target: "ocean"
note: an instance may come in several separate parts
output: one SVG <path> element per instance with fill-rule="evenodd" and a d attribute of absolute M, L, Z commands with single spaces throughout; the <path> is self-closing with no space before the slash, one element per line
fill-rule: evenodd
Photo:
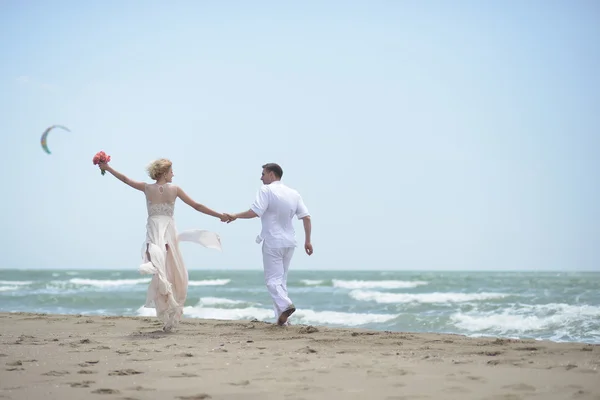
<path fill-rule="evenodd" d="M 600 343 L 600 272 L 543 272 L 375 271 L 292 271 L 288 280 L 288 291 L 297 309 L 290 321 L 295 324 L 305 324 L 335 327 L 355 327 L 386 331 L 454 333 L 474 336 L 545 339 L 560 342 Z M 154 310 L 143 308 L 149 278 L 130 270 L 5 270 L 0 270 L 0 312 L 20 312 L 98 315 L 155 316 Z M 189 291 L 184 313 L 185 317 L 229 320 L 238 319 L 255 319 L 274 322 L 272 307 L 260 270 L 246 271 L 235 270 L 221 271 L 191 270 Z"/>

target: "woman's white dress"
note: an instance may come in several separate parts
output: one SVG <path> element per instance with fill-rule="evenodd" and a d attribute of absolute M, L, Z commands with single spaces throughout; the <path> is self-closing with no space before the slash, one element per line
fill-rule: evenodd
<path fill-rule="evenodd" d="M 179 241 L 191 241 L 210 248 L 221 250 L 220 238 L 216 233 L 200 230 L 194 230 L 183 232 L 178 235 L 173 217 L 177 192 L 177 186 L 169 184 L 162 185 L 152 184 L 145 184 L 148 215 L 146 230 L 146 237 L 142 250 L 142 263 L 139 269 L 142 274 L 149 274 L 153 275 L 152 279 L 148 288 L 145 307 L 156 309 L 157 316 L 164 324 L 164 329 L 168 331 L 177 326 L 182 316 L 187 295 L 188 281 L 188 274 L 179 247 Z"/>

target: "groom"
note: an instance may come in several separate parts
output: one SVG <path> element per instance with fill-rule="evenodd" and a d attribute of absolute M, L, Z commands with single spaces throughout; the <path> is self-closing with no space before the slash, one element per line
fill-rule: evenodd
<path fill-rule="evenodd" d="M 273 300 L 278 325 L 282 326 L 286 324 L 289 317 L 296 309 L 288 295 L 287 288 L 287 278 L 289 266 L 296 246 L 295 233 L 292 223 L 292 217 L 302 218 L 305 234 L 305 241 L 304 248 L 309 257 L 313 252 L 311 241 L 311 219 L 308 211 L 299 193 L 281 182 L 283 172 L 281 167 L 273 162 L 263 165 L 261 180 L 263 184 L 249 210 L 236 214 L 223 214 L 229 218 L 227 224 L 239 218 L 244 219 L 261 218 L 262 229 L 260 235 L 256 238 L 257 243 L 263 242 L 262 246 L 264 275 L 267 288 Z"/>

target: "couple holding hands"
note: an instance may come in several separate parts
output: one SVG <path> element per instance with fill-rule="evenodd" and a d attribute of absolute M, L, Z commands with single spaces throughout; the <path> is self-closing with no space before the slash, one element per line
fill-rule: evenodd
<path fill-rule="evenodd" d="M 139 269 L 141 273 L 153 275 L 148 289 L 145 307 L 155 308 L 158 318 L 163 322 L 165 331 L 170 331 L 176 327 L 182 316 L 187 293 L 188 275 L 179 247 L 179 241 L 191 241 L 207 247 L 220 249 L 220 238 L 215 233 L 204 231 L 186 231 L 178 235 L 173 218 L 175 202 L 178 198 L 199 212 L 218 218 L 222 221 L 229 223 L 239 219 L 261 218 L 262 227 L 261 232 L 257 237 L 257 243 L 262 243 L 263 262 L 265 282 L 269 293 L 273 301 L 277 324 L 282 326 L 289 324 L 288 319 L 296 309 L 288 295 L 287 286 L 287 277 L 290 264 L 296 245 L 295 234 L 292 221 L 294 216 L 302 220 L 305 234 L 304 250 L 310 256 L 313 252 L 311 241 L 311 222 L 310 215 L 299 193 L 281 182 L 283 171 L 279 164 L 271 163 L 263 165 L 261 179 L 263 184 L 250 208 L 246 211 L 234 214 L 219 213 L 193 200 L 179 187 L 172 184 L 173 173 L 172 162 L 167 159 L 159 159 L 151 163 L 147 169 L 149 176 L 156 182 L 152 184 L 134 181 L 114 169 L 107 163 L 99 162 L 99 168 L 110 173 L 121 181 L 145 194 L 148 213 L 146 236 L 142 251 L 143 262 Z"/>

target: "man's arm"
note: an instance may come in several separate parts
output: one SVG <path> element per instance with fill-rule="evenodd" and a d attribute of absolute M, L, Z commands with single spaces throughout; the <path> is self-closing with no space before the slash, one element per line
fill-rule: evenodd
<path fill-rule="evenodd" d="M 305 250 L 306 252 L 309 256 L 313 254 L 313 248 L 311 242 L 311 234 L 312 228 L 311 217 L 307 216 L 302 218 L 304 230 L 305 232 Z"/>
<path fill-rule="evenodd" d="M 233 214 L 229 214 L 225 213 L 224 215 L 228 218 L 227 223 L 233 222 L 234 221 L 239 218 L 242 219 L 250 219 L 258 217 L 258 216 L 253 210 L 249 209 L 249 210 L 239 213 Z"/>
<path fill-rule="evenodd" d="M 240 213 L 234 214 L 225 214 L 228 218 L 227 224 L 228 223 L 232 222 L 238 218 L 245 219 L 250 219 L 262 216 L 263 213 L 267 210 L 269 203 L 269 189 L 267 185 L 263 185 L 258 192 L 255 200 L 250 209 L 246 211 Z"/>
<path fill-rule="evenodd" d="M 233 217 L 237 219 L 237 218 L 246 219 L 250 219 L 258 217 L 258 215 L 252 210 L 250 209 L 241 213 L 234 214 Z"/>

